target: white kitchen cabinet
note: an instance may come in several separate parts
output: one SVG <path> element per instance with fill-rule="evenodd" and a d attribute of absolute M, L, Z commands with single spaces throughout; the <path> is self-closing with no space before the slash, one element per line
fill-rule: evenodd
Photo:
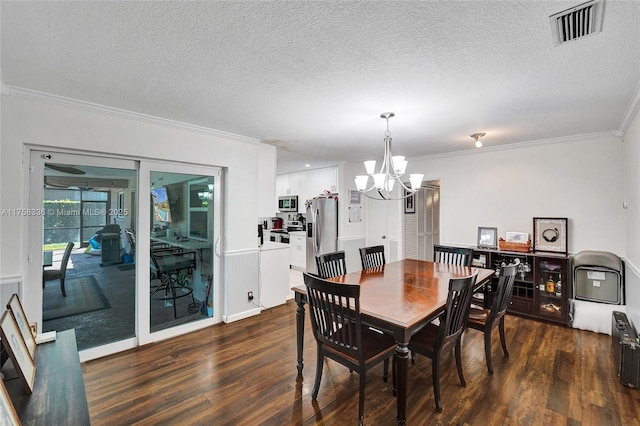
<path fill-rule="evenodd" d="M 289 178 L 288 174 L 280 174 L 276 176 L 276 197 L 281 196 L 288 195 L 287 192 L 289 188 Z M 277 202 L 276 205 L 277 207 Z"/>
<path fill-rule="evenodd" d="M 319 169 L 321 172 L 321 184 L 322 190 L 328 190 L 333 193 L 338 192 L 338 167 L 331 167 L 329 168 Z"/>
<path fill-rule="evenodd" d="M 316 197 L 326 191 L 337 192 L 338 184 L 338 167 L 329 167 L 327 168 L 315 169 L 277 175 L 276 180 L 276 201 L 278 196 L 291 195 L 298 195 L 298 213 L 306 213 L 305 201 Z"/>
<path fill-rule="evenodd" d="M 294 232 L 290 232 L 289 235 L 290 239 L 289 243 L 290 249 L 290 263 L 293 268 L 301 270 L 306 272 L 306 237 L 304 231 L 298 231 Z"/>

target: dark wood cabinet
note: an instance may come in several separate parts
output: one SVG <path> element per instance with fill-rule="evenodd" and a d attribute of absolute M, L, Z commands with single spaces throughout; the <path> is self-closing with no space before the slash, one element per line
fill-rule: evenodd
<path fill-rule="evenodd" d="M 515 252 L 487 249 L 481 249 L 473 248 L 473 266 L 499 270 L 502 264 L 519 263 L 518 271 L 514 285 L 513 294 L 509 313 L 515 314 L 558 323 L 567 324 L 568 318 L 568 306 L 567 291 L 570 287 L 569 256 L 551 253 L 534 252 Z M 490 306 L 498 278 L 497 274 L 492 280 L 491 284 L 487 285 L 484 292 L 485 306 Z"/>

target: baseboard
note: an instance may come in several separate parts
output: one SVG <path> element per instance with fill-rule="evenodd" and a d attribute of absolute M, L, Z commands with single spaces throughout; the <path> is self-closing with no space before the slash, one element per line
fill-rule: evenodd
<path fill-rule="evenodd" d="M 223 322 L 228 323 L 243 319 L 260 314 L 262 310 L 262 308 L 255 308 L 255 309 L 227 316 L 223 316 Z"/>

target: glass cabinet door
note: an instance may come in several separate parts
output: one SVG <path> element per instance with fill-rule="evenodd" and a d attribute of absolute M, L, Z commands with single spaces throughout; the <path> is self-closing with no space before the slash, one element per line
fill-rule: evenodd
<path fill-rule="evenodd" d="M 542 257 L 537 259 L 536 280 L 537 278 L 537 300 L 536 305 L 537 315 L 556 320 L 562 320 L 566 315 L 565 311 L 564 294 L 566 290 L 567 277 L 566 272 L 566 260 L 562 258 L 550 258 Z"/>

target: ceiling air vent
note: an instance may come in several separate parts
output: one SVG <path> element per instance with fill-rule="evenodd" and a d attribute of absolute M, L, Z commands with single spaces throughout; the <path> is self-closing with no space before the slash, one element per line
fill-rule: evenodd
<path fill-rule="evenodd" d="M 601 31 L 604 4 L 604 0 L 593 0 L 574 7 L 550 16 L 550 21 L 552 34 L 554 45 L 558 46 L 599 32 Z"/>

